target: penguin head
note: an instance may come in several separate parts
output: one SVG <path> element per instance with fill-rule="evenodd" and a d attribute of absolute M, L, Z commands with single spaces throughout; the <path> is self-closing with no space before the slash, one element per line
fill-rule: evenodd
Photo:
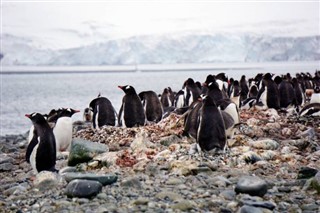
<path fill-rule="evenodd" d="M 202 98 L 203 105 L 208 106 L 216 106 L 216 104 L 212 98 L 209 96 L 207 95 L 203 97 Z"/>
<path fill-rule="evenodd" d="M 124 94 L 129 94 L 136 93 L 135 89 L 131 86 L 130 85 L 126 85 L 124 86 L 119 86 L 117 87 L 121 89 L 126 93 Z"/>
<path fill-rule="evenodd" d="M 223 81 L 227 82 L 228 80 L 228 78 L 225 73 L 219 73 L 219 74 L 215 76 L 215 78 L 220 80 Z"/>
<path fill-rule="evenodd" d="M 207 85 L 209 89 L 209 90 L 218 89 L 220 90 L 219 87 L 218 83 L 216 81 L 212 81 L 214 82 L 211 82 Z"/>
<path fill-rule="evenodd" d="M 43 115 L 39 113 L 34 112 L 34 113 L 29 114 L 25 114 L 25 116 L 29 118 L 32 122 L 34 124 L 36 124 L 47 123 L 47 122 Z"/>
<path fill-rule="evenodd" d="M 314 93 L 320 93 L 320 86 L 316 85 L 314 88 Z"/>
<path fill-rule="evenodd" d="M 266 73 L 263 77 L 264 80 L 272 80 L 272 76 L 274 76 L 270 73 Z"/>
<path fill-rule="evenodd" d="M 203 86 L 208 86 L 208 84 L 215 81 L 215 77 L 212 75 L 208 75 L 206 78 L 205 83 L 204 81 Z"/>
<path fill-rule="evenodd" d="M 59 117 L 70 117 L 74 114 L 80 112 L 80 110 L 75 110 L 71 108 L 65 108 L 59 113 Z"/>

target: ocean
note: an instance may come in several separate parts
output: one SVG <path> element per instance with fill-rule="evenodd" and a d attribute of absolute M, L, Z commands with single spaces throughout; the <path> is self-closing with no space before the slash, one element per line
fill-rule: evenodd
<path fill-rule="evenodd" d="M 83 111 L 89 104 L 91 100 L 95 98 L 100 94 L 110 100 L 117 111 L 120 109 L 122 98 L 124 94 L 122 90 L 118 88 L 118 85 L 131 85 L 136 89 L 137 93 L 148 90 L 152 90 L 161 95 L 164 88 L 170 86 L 174 91 L 178 91 L 182 86 L 184 81 L 190 77 L 197 81 L 204 82 L 207 74 L 217 74 L 221 72 L 226 73 L 229 78 L 240 79 L 241 75 L 246 75 L 247 79 L 254 76 L 258 73 L 270 72 L 276 74 L 281 74 L 290 73 L 294 75 L 298 72 L 309 72 L 313 74 L 316 69 L 320 69 L 320 61 L 311 62 L 285 62 L 263 63 L 240 63 L 196 64 L 162 65 L 105 66 L 93 67 L 1 67 L 0 81 L 1 79 L 0 132 L 1 136 L 9 134 L 21 134 L 27 132 L 31 125 L 31 121 L 23 115 L 34 112 L 47 113 L 53 108 L 68 107 L 81 110 L 81 112 L 74 115 L 73 120 L 82 120 L 82 115 Z"/>

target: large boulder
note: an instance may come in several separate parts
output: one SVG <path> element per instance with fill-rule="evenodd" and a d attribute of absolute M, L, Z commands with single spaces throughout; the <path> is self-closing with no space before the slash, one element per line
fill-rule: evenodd
<path fill-rule="evenodd" d="M 97 155 L 108 151 L 109 150 L 107 145 L 93 142 L 85 140 L 79 138 L 75 138 L 72 142 L 68 160 L 68 166 L 74 166 L 80 163 L 82 163 L 87 162 L 91 160 Z"/>

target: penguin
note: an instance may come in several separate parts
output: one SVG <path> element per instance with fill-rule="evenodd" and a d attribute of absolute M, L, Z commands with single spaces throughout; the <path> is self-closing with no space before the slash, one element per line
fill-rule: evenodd
<path fill-rule="evenodd" d="M 256 101 L 256 97 L 250 97 L 245 100 L 241 102 L 240 109 L 243 110 L 247 110 L 251 108 L 255 105 Z"/>
<path fill-rule="evenodd" d="M 266 73 L 263 77 L 263 81 L 261 87 L 257 96 L 257 103 L 261 102 L 263 104 L 264 108 L 273 108 L 277 110 L 280 109 L 280 105 L 279 94 L 278 88 L 276 84 L 272 79 L 272 75 L 270 73 Z"/>
<path fill-rule="evenodd" d="M 286 109 L 291 106 L 294 106 L 295 104 L 295 96 L 294 89 L 292 85 L 289 81 L 278 76 L 276 76 L 274 82 L 278 85 L 280 104 L 280 108 Z"/>
<path fill-rule="evenodd" d="M 190 106 L 194 101 L 198 100 L 199 97 L 201 93 L 201 90 L 197 85 L 192 78 L 189 78 L 184 82 L 183 89 L 185 89 L 185 106 Z"/>
<path fill-rule="evenodd" d="M 296 78 L 292 78 L 292 82 L 294 90 L 295 98 L 295 102 L 296 106 L 301 106 L 305 104 L 306 97 L 301 84 L 300 84 L 298 79 Z"/>
<path fill-rule="evenodd" d="M 83 117 L 83 121 L 86 122 L 92 122 L 93 113 L 90 109 L 90 107 L 89 109 L 88 107 L 84 109 Z"/>
<path fill-rule="evenodd" d="M 187 113 L 184 122 L 184 126 L 183 135 L 188 136 L 190 136 L 196 139 L 197 137 L 197 131 L 199 123 L 199 119 L 198 119 L 200 114 L 200 110 L 202 106 L 202 101 L 200 97 L 198 100 L 193 102 L 189 109 L 186 113 Z"/>
<path fill-rule="evenodd" d="M 144 91 L 139 93 L 139 98 L 141 99 L 145 112 L 147 121 L 156 122 L 156 123 L 160 121 L 162 119 L 163 111 L 162 105 L 157 95 L 154 91 Z"/>
<path fill-rule="evenodd" d="M 205 96 L 203 100 L 203 104 L 200 110 L 199 125 L 197 131 L 197 142 L 200 147 L 202 151 L 209 151 L 214 149 L 219 150 L 224 150 L 226 143 L 226 138 L 225 125 L 220 111 L 217 107 L 213 99 L 209 96 Z"/>
<path fill-rule="evenodd" d="M 54 135 L 53 131 L 49 125 L 47 121 L 42 114 L 38 113 L 33 113 L 24 115 L 29 118 L 32 122 L 34 126 L 35 131 L 32 139 L 27 148 L 26 153 L 26 162 L 30 163 L 35 173 L 38 173 L 45 170 L 48 171 L 58 171 L 55 169 L 56 159 L 56 144 Z"/>
<path fill-rule="evenodd" d="M 72 120 L 71 116 L 76 113 L 80 112 L 79 110 L 75 110 L 70 108 L 65 108 L 59 113 L 57 121 L 55 127 L 53 128 L 53 132 L 55 137 L 56 145 L 56 149 L 58 152 L 61 151 L 66 151 L 69 147 L 71 143 L 72 139 L 73 128 L 72 124 Z"/>
<path fill-rule="evenodd" d="M 258 93 L 258 89 L 257 85 L 253 84 L 252 84 L 249 89 L 248 97 L 250 98 L 251 97 L 257 97 Z"/>
<path fill-rule="evenodd" d="M 223 93 L 219 88 L 219 84 L 218 86 L 217 82 L 213 81 L 211 82 L 207 84 L 206 84 L 208 88 L 207 94 L 205 94 L 209 96 L 216 102 L 225 98 L 226 98 L 223 94 Z"/>
<path fill-rule="evenodd" d="M 234 128 L 235 124 L 234 120 L 230 114 L 224 111 L 220 111 L 225 125 L 226 136 L 228 139 L 232 139 L 234 134 L 234 130 L 235 130 Z"/>
<path fill-rule="evenodd" d="M 320 116 L 320 103 L 311 103 L 306 105 L 301 109 L 301 110 L 299 114 L 299 116 Z"/>
<path fill-rule="evenodd" d="M 310 103 L 320 103 L 320 86 L 315 86 L 314 88 L 314 92 L 312 94 L 310 98 Z"/>
<path fill-rule="evenodd" d="M 184 91 L 183 90 L 179 90 L 175 95 L 174 102 L 174 107 L 176 108 L 180 108 L 184 107 L 185 100 L 184 96 L 185 97 Z"/>
<path fill-rule="evenodd" d="M 172 95 L 172 91 L 170 87 L 166 88 L 165 88 L 162 93 L 161 96 L 160 101 L 161 99 L 162 106 L 165 110 L 165 108 L 173 106 L 173 102 L 172 98 L 171 98 L 173 94 Z"/>
<path fill-rule="evenodd" d="M 240 82 L 236 80 L 233 82 L 233 86 L 230 94 L 230 98 L 235 104 L 236 102 L 237 107 L 239 108 L 240 103 L 241 99 L 240 95 L 241 93 L 241 89 L 239 83 Z"/>
<path fill-rule="evenodd" d="M 111 102 L 108 98 L 99 96 L 101 97 L 99 97 L 94 99 L 90 102 L 89 107 L 93 114 L 92 120 L 93 126 L 94 129 L 98 129 L 104 125 L 115 126 L 116 122 L 116 112 Z"/>
<path fill-rule="evenodd" d="M 122 100 L 122 104 L 119 113 L 119 122 L 120 126 L 122 125 L 126 127 L 143 126 L 145 123 L 145 114 L 143 106 L 140 99 L 135 90 L 132 86 L 128 85 L 124 86 L 117 86 L 125 92 L 125 94 Z"/>
<path fill-rule="evenodd" d="M 220 110 L 225 112 L 229 114 L 233 119 L 235 124 L 238 124 L 240 121 L 239 110 L 237 105 L 230 99 L 226 98 L 227 99 L 222 99 L 216 102 L 216 104 Z"/>
<path fill-rule="evenodd" d="M 243 74 L 240 80 L 240 102 L 246 99 L 247 99 L 249 91 L 248 83 L 247 82 L 245 74 L 244 76 Z"/>
<path fill-rule="evenodd" d="M 220 73 L 215 76 L 215 77 L 217 84 L 218 82 L 219 88 L 220 90 L 226 92 L 227 92 L 228 82 L 228 78 L 225 73 Z"/>

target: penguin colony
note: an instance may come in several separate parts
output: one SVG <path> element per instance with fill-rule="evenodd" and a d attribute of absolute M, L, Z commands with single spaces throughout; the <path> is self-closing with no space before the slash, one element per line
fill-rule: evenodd
<path fill-rule="evenodd" d="M 239 110 L 244 110 L 252 108 L 259 110 L 264 110 L 270 108 L 298 114 L 298 116 L 320 116 L 320 71 L 316 71 L 313 76 L 309 73 L 297 73 L 294 77 L 289 74 L 275 77 L 272 73 L 258 74 L 253 78 L 247 79 L 244 75 L 238 80 L 228 77 L 223 73 L 209 76 L 201 83 L 189 77 L 182 85 L 181 90 L 175 92 L 170 87 L 164 88 L 162 94 L 158 95 L 153 90 L 137 92 L 132 85 L 118 86 L 124 93 L 120 110 L 118 114 L 109 99 L 100 95 L 91 101 L 83 114 L 83 121 L 92 123 L 92 128 L 98 129 L 106 125 L 128 127 L 136 127 L 158 122 L 172 113 L 180 114 L 184 122 L 184 130 L 183 135 L 195 138 L 199 151 L 223 151 L 226 147 L 228 137 L 232 139 L 235 128 L 240 122 Z M 52 109 L 48 114 L 33 113 L 24 115 L 32 121 L 32 126 L 29 133 L 29 144 L 26 151 L 26 161 L 30 163 L 35 173 L 45 170 L 50 171 L 56 171 L 55 164 L 57 152 L 68 150 L 72 139 L 72 115 L 80 111 L 69 108 Z"/>

